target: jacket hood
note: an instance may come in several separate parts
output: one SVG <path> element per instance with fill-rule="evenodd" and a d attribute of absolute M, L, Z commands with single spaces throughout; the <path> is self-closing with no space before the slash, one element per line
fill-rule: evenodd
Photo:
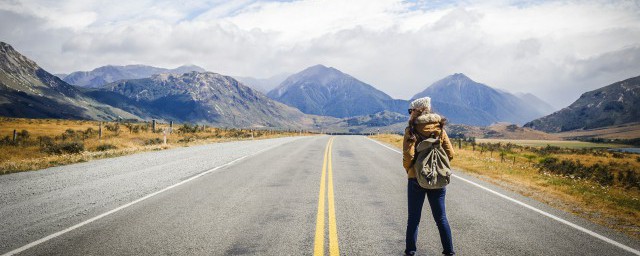
<path fill-rule="evenodd" d="M 416 118 L 415 121 L 416 124 L 435 123 L 440 123 L 443 119 L 440 115 L 433 113 L 424 113 Z"/>

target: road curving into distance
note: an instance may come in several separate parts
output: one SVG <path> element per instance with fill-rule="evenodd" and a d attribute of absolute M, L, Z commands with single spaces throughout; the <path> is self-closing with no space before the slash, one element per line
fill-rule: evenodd
<path fill-rule="evenodd" d="M 401 155 L 391 148 L 361 136 L 314 136 L 224 143 L 139 154 L 29 172 L 0 176 L 0 235 L 0 254 L 49 255 L 151 255 L 161 254 L 232 255 L 403 255 L 406 215 L 406 175 L 401 166 Z M 501 189 L 456 171 L 456 177 L 447 188 L 447 209 L 457 255 L 636 255 L 640 245 L 639 241 L 552 208 L 533 200 Z M 423 212 L 418 245 L 420 255 L 439 255 L 441 248 L 436 228 L 428 210 Z"/>

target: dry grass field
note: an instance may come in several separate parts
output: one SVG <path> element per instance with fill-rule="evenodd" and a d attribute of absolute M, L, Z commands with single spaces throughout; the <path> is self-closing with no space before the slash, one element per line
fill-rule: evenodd
<path fill-rule="evenodd" d="M 225 129 L 184 124 L 174 124 L 172 131 L 166 133 L 167 144 L 164 143 L 165 131 L 169 131 L 169 125 L 157 123 L 155 132 L 153 132 L 151 123 L 127 123 L 105 122 L 101 123 L 97 121 L 75 120 L 45 119 L 0 118 L 0 174 L 34 170 L 55 166 L 129 154 L 146 151 L 167 149 L 177 147 L 234 140 L 258 139 L 300 135 L 304 133 L 292 131 L 278 131 L 235 129 Z M 13 130 L 17 132 L 16 141 L 13 140 Z M 99 138 L 100 127 L 103 135 Z"/>
<path fill-rule="evenodd" d="M 544 147 L 548 145 L 566 148 L 572 148 L 576 149 L 583 148 L 620 148 L 629 147 L 629 145 L 616 144 L 606 143 L 596 143 L 577 141 L 553 140 L 531 140 L 509 139 L 476 139 L 476 143 L 511 143 L 522 146 L 539 147 Z"/>
<path fill-rule="evenodd" d="M 552 206 L 588 219 L 596 223 L 618 230 L 636 238 L 640 238 L 640 156 L 636 154 L 609 152 L 603 149 L 591 149 L 589 144 L 570 142 L 536 142 L 508 141 L 514 143 L 521 142 L 519 146 L 500 140 L 477 140 L 477 144 L 463 143 L 460 150 L 456 144 L 456 156 L 451 163 L 455 168 L 484 180 L 546 203 Z M 383 135 L 372 136 L 372 138 L 401 148 L 403 138 L 399 135 Z"/>
<path fill-rule="evenodd" d="M 556 133 L 557 136 L 564 138 L 585 137 L 589 138 L 594 137 L 610 139 L 629 139 L 640 138 L 640 123 L 630 123 L 626 124 L 617 126 L 612 126 L 595 129 L 587 130 L 582 130 L 566 132 Z"/>

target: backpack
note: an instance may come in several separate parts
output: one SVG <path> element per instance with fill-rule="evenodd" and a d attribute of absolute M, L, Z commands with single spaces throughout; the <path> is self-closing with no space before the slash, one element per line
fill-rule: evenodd
<path fill-rule="evenodd" d="M 415 154 L 416 154 L 414 166 L 416 173 L 418 184 L 425 189 L 438 189 L 443 188 L 450 183 L 450 177 L 452 173 L 450 165 L 449 159 L 440 142 L 440 137 L 422 139 L 422 137 L 419 133 L 415 133 L 421 140 L 415 146 Z"/>

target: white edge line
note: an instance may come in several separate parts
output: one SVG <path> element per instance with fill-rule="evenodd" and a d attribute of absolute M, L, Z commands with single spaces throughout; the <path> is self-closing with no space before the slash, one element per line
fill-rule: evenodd
<path fill-rule="evenodd" d="M 77 224 L 42 238 L 6 253 L 1 256 L 8 256 L 17 254 L 22 252 L 47 241 L 74 230 L 95 221 L 133 205 L 159 194 L 179 186 L 215 171 L 233 164 L 248 157 L 256 155 L 260 153 L 282 145 L 282 144 L 266 148 L 256 152 L 235 159 L 222 165 L 213 168 L 187 179 L 165 188 L 123 205 Z"/>
<path fill-rule="evenodd" d="M 456 178 L 466 182 L 487 191 L 500 197 L 520 205 L 531 210 L 550 218 L 567 225 L 592 236 L 606 242 L 632 253 L 640 256 L 640 251 L 623 244 L 604 236 L 573 223 L 551 214 L 539 209 L 520 201 L 495 191 L 472 181 L 460 177 L 456 175 L 452 175 Z M 380 142 L 367 137 L 370 140 L 384 147 L 397 153 L 401 154 L 403 153 Z"/>

